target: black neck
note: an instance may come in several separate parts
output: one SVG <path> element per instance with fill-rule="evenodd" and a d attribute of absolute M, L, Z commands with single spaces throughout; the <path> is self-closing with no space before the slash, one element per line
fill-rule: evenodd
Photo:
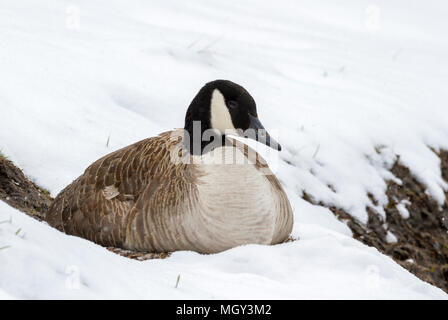
<path fill-rule="evenodd" d="M 209 151 L 210 147 L 206 147 L 211 143 L 216 146 L 217 144 L 224 145 L 225 137 L 220 135 L 210 138 L 211 141 L 201 141 L 204 136 L 204 132 L 211 128 L 210 120 L 211 116 L 210 111 L 210 106 L 212 94 L 214 88 L 210 85 L 205 85 L 198 93 L 192 101 L 187 111 L 185 119 L 185 136 L 184 141 L 185 145 L 191 154 L 199 155 Z M 214 139 L 220 139 L 220 142 L 214 142 Z M 195 147 L 195 141 L 197 144 Z"/>

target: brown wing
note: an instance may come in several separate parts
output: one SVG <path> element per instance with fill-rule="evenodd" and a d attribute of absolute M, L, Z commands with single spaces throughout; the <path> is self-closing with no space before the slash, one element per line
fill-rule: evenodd
<path fill-rule="evenodd" d="M 46 221 L 51 225 L 69 234 L 80 236 L 106 246 L 122 246 L 126 235 L 126 227 L 131 218 L 131 211 L 138 203 L 140 208 L 134 209 L 134 213 L 142 207 L 142 203 L 149 202 L 152 193 L 159 188 L 163 175 L 172 174 L 176 170 L 181 170 L 170 162 L 170 150 L 179 140 L 174 141 L 170 139 L 171 132 L 166 132 L 156 137 L 146 139 L 112 153 L 98 160 L 86 169 L 85 173 L 64 189 L 55 199 L 46 216 Z M 142 195 L 149 200 L 142 199 Z"/>

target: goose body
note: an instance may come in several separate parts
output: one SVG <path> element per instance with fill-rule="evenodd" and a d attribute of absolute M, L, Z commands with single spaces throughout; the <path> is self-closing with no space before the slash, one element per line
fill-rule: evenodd
<path fill-rule="evenodd" d="M 90 165 L 81 176 L 64 189 L 56 198 L 46 216 L 46 221 L 51 225 L 69 234 L 85 238 L 105 246 L 112 246 L 141 251 L 162 252 L 181 250 L 192 250 L 203 253 L 219 252 L 242 244 L 275 244 L 284 241 L 291 232 L 293 222 L 291 206 L 279 182 L 263 158 L 245 144 L 227 136 L 223 139 L 224 143 L 208 152 L 203 151 L 196 154 L 189 149 L 183 129 L 176 129 L 136 143 L 107 155 Z"/>

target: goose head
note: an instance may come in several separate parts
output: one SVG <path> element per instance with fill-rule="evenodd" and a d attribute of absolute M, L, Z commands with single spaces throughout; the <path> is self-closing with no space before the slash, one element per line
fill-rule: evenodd
<path fill-rule="evenodd" d="M 280 151 L 281 147 L 268 133 L 258 118 L 256 104 L 252 96 L 241 86 L 233 82 L 226 80 L 215 80 L 204 85 L 193 99 L 187 111 L 185 121 L 185 131 L 189 136 L 189 149 L 191 154 L 204 153 L 211 141 L 210 137 L 213 136 L 215 145 L 217 140 L 221 144 L 225 144 L 225 135 L 236 135 L 253 139 L 262 143 L 276 150 Z"/>

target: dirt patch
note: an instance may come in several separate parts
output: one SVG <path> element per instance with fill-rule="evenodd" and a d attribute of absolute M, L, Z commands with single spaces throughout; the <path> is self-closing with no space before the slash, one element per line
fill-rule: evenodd
<path fill-rule="evenodd" d="M 0 157 L 0 198 L 11 206 L 22 211 L 36 219 L 43 220 L 44 214 L 48 209 L 52 201 L 52 199 L 48 191 L 38 186 L 28 179 L 26 177 L 20 169 L 15 166 L 12 162 L 3 157 Z"/>
<path fill-rule="evenodd" d="M 170 253 L 156 253 L 144 252 L 140 252 L 113 247 L 107 247 L 108 250 L 113 252 L 117 254 L 128 258 L 137 260 L 142 261 L 152 259 L 164 259 L 170 256 L 172 254 Z"/>
<path fill-rule="evenodd" d="M 446 193 L 446 200 L 444 205 L 440 208 L 436 201 L 426 194 L 426 187 L 413 176 L 409 169 L 400 164 L 399 157 L 391 169 L 392 173 L 402 181 L 401 185 L 391 180 L 387 182 L 387 190 L 388 204 L 384 208 L 386 215 L 386 220 L 373 208 L 367 206 L 368 221 L 365 225 L 340 208 L 328 207 L 338 219 L 345 221 L 353 233 L 354 238 L 367 245 L 372 246 L 391 257 L 398 263 L 421 279 L 430 283 L 448 292 L 448 193 Z M 438 155 L 441 160 L 441 168 L 443 177 L 448 183 L 448 151 L 441 151 Z M 314 203 L 312 197 L 304 193 L 303 199 L 314 204 L 326 206 L 322 203 Z M 405 207 L 410 217 L 403 216 L 397 206 Z M 387 232 L 392 233 L 396 238 L 396 242 L 387 241 Z M 369 195 L 373 205 L 377 204 L 376 199 Z"/>

